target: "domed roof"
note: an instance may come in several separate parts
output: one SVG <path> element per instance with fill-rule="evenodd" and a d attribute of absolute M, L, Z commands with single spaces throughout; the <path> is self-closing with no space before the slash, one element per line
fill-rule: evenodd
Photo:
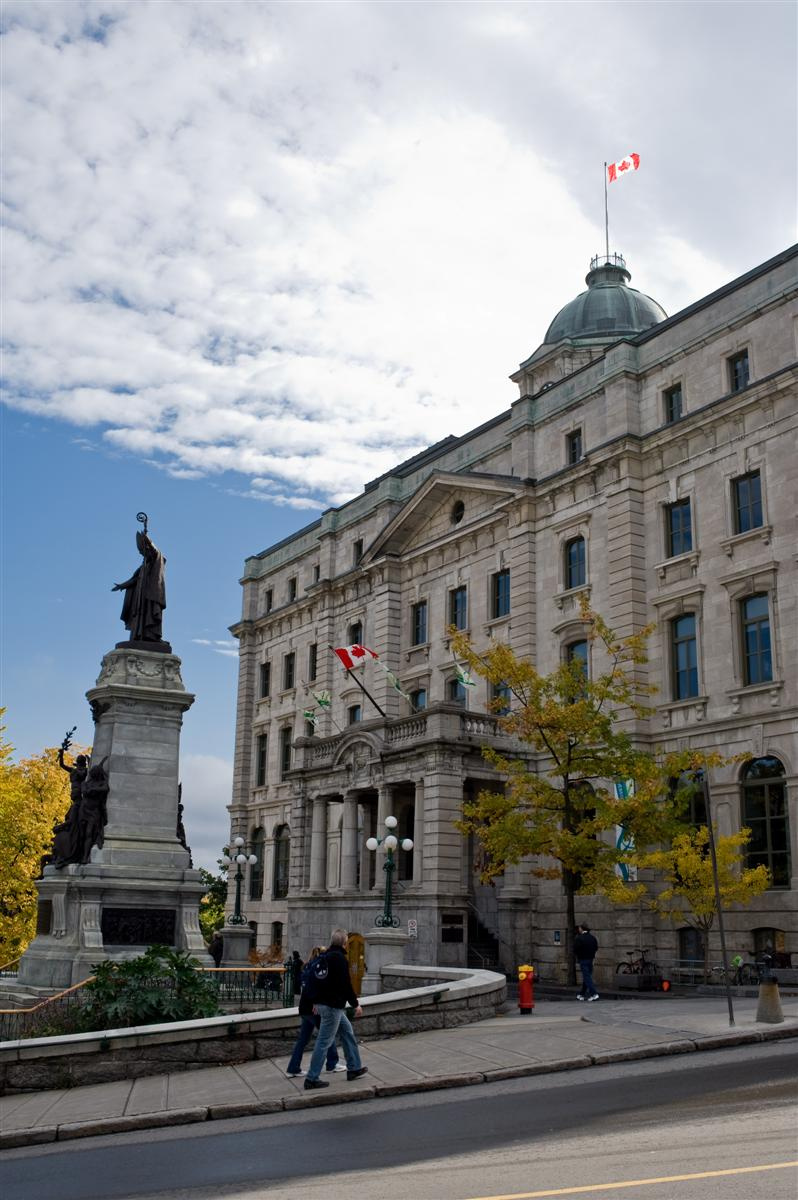
<path fill-rule="evenodd" d="M 586 281 L 588 289 L 564 306 L 553 320 L 545 336 L 544 344 L 552 344 L 565 339 L 603 339 L 610 340 L 640 333 L 666 319 L 667 315 L 660 305 L 650 297 L 628 286 L 631 276 L 621 255 L 594 257 Z"/>

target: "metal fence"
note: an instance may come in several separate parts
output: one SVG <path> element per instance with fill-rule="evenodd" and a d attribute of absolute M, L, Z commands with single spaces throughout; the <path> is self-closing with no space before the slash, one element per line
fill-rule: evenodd
<path fill-rule="evenodd" d="M 237 968 L 196 968 L 215 988 L 220 1011 L 229 1012 L 261 1011 L 270 1008 L 292 1007 L 294 1003 L 293 968 L 280 965 L 253 966 Z M 93 977 L 30 1006 L 0 1009 L 0 1041 L 64 1035 L 85 1031 L 83 1012 L 86 999 L 85 987 Z M 159 981 L 159 986 L 169 987 L 169 981 Z"/>

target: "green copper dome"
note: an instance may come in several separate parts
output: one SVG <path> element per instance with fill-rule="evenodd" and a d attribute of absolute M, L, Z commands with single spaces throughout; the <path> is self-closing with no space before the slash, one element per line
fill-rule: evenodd
<path fill-rule="evenodd" d="M 563 307 L 552 322 L 545 336 L 544 344 L 553 344 L 563 340 L 598 339 L 613 340 L 620 337 L 638 334 L 666 319 L 667 315 L 660 305 L 650 297 L 628 286 L 631 276 L 621 255 L 594 257 L 586 281 L 589 288 Z"/>

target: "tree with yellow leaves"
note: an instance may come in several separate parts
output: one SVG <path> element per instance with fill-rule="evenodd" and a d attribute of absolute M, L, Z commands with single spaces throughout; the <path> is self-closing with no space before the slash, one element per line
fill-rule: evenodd
<path fill-rule="evenodd" d="M 692 927 L 701 933 L 704 952 L 704 982 L 709 980 L 709 934 L 717 915 L 717 901 L 713 876 L 708 826 L 701 825 L 684 829 L 674 837 L 669 848 L 653 851 L 643 856 L 642 863 L 662 874 L 666 883 L 665 888 L 650 900 L 651 906 L 661 915 Z M 770 872 L 763 864 L 753 868 L 744 868 L 742 850 L 751 838 L 750 829 L 744 828 L 736 833 L 719 837 L 715 831 L 715 845 L 720 901 L 724 910 L 731 904 L 746 904 L 771 886 Z"/>
<path fill-rule="evenodd" d="M 461 831 L 474 834 L 483 848 L 482 878 L 485 883 L 528 855 L 537 858 L 534 875 L 561 880 L 566 900 L 566 951 L 569 982 L 575 982 L 573 947 L 576 893 L 603 894 L 614 902 L 632 902 L 646 892 L 635 871 L 641 849 L 667 843 L 678 828 L 678 809 L 668 782 L 685 771 L 715 764 L 719 757 L 692 752 L 660 757 L 636 748 L 620 722 L 631 715 L 644 719 L 651 713 L 645 702 L 655 689 L 643 681 L 638 667 L 645 663 L 649 627 L 627 637 L 619 638 L 597 613 L 582 607 L 587 637 L 604 669 L 590 676 L 581 660 L 564 661 L 547 676 L 500 642 L 479 653 L 465 634 L 450 630 L 454 654 L 466 663 L 469 670 L 487 679 L 501 698 L 492 705 L 499 715 L 499 730 L 522 744 L 516 752 L 502 753 L 486 745 L 482 754 L 505 780 L 502 790 L 484 790 L 464 804 Z"/>
<path fill-rule="evenodd" d="M 36 923 L 37 893 L 34 881 L 41 876 L 42 861 L 52 846 L 54 824 L 63 820 L 69 806 L 70 796 L 69 777 L 58 765 L 58 749 L 46 749 L 39 755 L 12 762 L 13 748 L 4 736 L 4 727 L 0 725 L 0 966 L 20 956 L 34 936 Z"/>

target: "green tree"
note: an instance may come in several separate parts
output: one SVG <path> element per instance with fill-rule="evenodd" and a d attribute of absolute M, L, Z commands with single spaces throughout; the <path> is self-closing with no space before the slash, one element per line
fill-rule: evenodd
<path fill-rule="evenodd" d="M 35 880 L 41 876 L 42 861 L 52 846 L 54 824 L 64 819 L 70 801 L 69 777 L 57 764 L 57 748 L 45 749 L 41 754 L 12 762 L 13 748 L 4 735 L 4 727 L 0 725 L 0 966 L 21 956 L 35 934 L 37 903 Z"/>
<path fill-rule="evenodd" d="M 717 899 L 714 885 L 708 827 L 702 825 L 684 829 L 674 837 L 669 847 L 649 852 L 642 857 L 642 864 L 660 873 L 665 879 L 666 887 L 650 899 L 651 906 L 661 915 L 674 921 L 683 922 L 701 933 L 704 951 L 704 982 L 709 980 L 709 935 L 717 916 Z M 720 900 L 724 910 L 731 904 L 747 904 L 771 885 L 770 873 L 764 865 L 751 868 L 744 868 L 742 850 L 751 838 L 750 829 L 744 828 L 736 833 L 720 837 L 715 830 L 715 844 Z"/>
<path fill-rule="evenodd" d="M 565 661 L 546 676 L 501 642 L 478 654 L 467 635 L 450 630 L 454 652 L 469 668 L 509 695 L 511 708 L 498 718 L 500 730 L 523 745 L 510 753 L 484 746 L 483 756 L 505 780 L 502 790 L 484 790 L 464 804 L 461 831 L 475 834 L 483 850 L 482 877 L 485 883 L 528 855 L 538 859 L 534 875 L 561 880 L 566 900 L 566 956 L 569 981 L 575 982 L 573 943 L 576 893 L 603 894 L 615 903 L 631 902 L 643 896 L 645 885 L 629 878 L 640 857 L 640 848 L 668 843 L 677 826 L 677 808 L 669 796 L 668 780 L 685 770 L 713 764 L 717 759 L 699 753 L 659 756 L 637 749 L 621 723 L 631 717 L 648 718 L 650 711 L 645 702 L 655 690 L 641 678 L 650 628 L 620 639 L 597 614 L 585 607 L 581 613 L 595 660 L 602 659 L 604 668 L 589 676 L 580 660 Z M 498 700 L 491 706 L 499 713 L 506 700 Z"/>
<path fill-rule="evenodd" d="M 188 954 L 160 945 L 155 945 L 136 958 L 122 961 L 106 960 L 92 966 L 93 977 L 85 986 L 80 1020 L 84 1030 L 119 1028 L 172 1021 L 190 1020 L 218 1015 L 218 996 L 214 984 L 197 970 L 199 963 Z"/>
<path fill-rule="evenodd" d="M 199 915 L 200 928 L 206 941 L 210 942 L 214 932 L 222 928 L 224 924 L 224 914 L 228 888 L 228 883 L 226 875 L 221 869 L 221 859 L 219 862 L 220 870 L 218 874 L 214 874 L 200 867 L 201 879 L 207 890 L 200 902 Z"/>

